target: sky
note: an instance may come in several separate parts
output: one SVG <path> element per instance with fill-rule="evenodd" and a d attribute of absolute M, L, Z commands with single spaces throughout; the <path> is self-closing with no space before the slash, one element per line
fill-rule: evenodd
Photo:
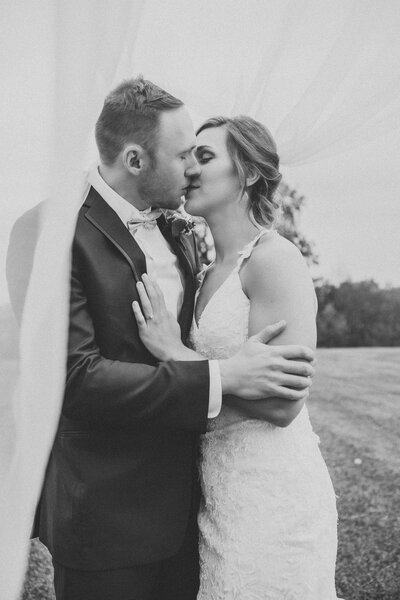
<path fill-rule="evenodd" d="M 301 194 L 306 197 L 300 220 L 301 229 L 315 244 L 320 264 L 316 272 L 322 277 L 335 283 L 348 279 L 356 280 L 373 279 L 383 286 L 400 286 L 400 136 L 397 130 L 347 153 L 309 165 L 284 171 L 287 181 Z"/>
<path fill-rule="evenodd" d="M 324 279 L 337 283 L 346 279 L 374 279 L 381 285 L 400 286 L 400 115 L 393 129 L 349 149 L 343 148 L 334 156 L 299 166 L 282 166 L 284 179 L 307 199 L 301 214 L 300 226 L 306 237 L 314 242 L 319 258 L 319 267 L 315 273 Z M 3 92 L 0 101 L 0 305 L 7 301 L 4 265 L 9 233 L 15 219 L 26 210 L 43 199 L 46 192 L 46 149 L 50 143 L 51 133 L 46 126 L 46 110 L 49 100 L 51 78 L 46 76 L 53 66 L 50 2 L 46 0 L 41 3 L 5 2 L 7 17 L 0 41 L 0 67 Z M 149 45 L 148 29 L 154 26 L 155 14 L 163 24 L 168 17 L 180 36 L 170 37 L 175 44 L 173 58 L 182 61 L 182 78 L 185 71 L 185 56 L 190 73 L 196 73 L 203 85 L 219 86 L 218 77 L 209 69 L 214 60 L 222 73 L 225 59 L 223 42 L 225 33 L 213 22 L 213 36 L 208 47 L 197 47 L 196 40 L 203 39 L 201 30 L 191 32 L 194 41 L 190 49 L 185 47 L 188 38 L 184 18 L 188 24 L 191 19 L 190 6 L 177 0 L 173 3 L 180 11 L 183 5 L 188 8 L 182 15 L 181 24 L 172 10 L 172 4 L 150 2 L 150 10 L 145 15 L 135 51 L 135 70 L 150 71 L 147 61 L 159 62 L 158 72 L 165 67 L 160 52 L 170 32 L 159 29 L 158 41 Z M 322 35 L 320 39 L 303 39 L 301 51 L 303 63 L 323 47 Z M 387 26 L 400 16 L 398 4 L 389 0 L 385 3 Z M 321 10 L 307 13 L 315 32 L 321 31 L 323 16 Z M 397 100 L 400 93 L 398 73 L 393 72 L 393 92 L 389 83 L 387 88 Z M 385 48 L 385 27 L 381 27 L 381 36 L 373 42 Z M 234 61 L 240 60 L 241 47 L 239 42 L 232 50 Z M 290 71 L 288 80 L 300 80 L 304 72 Z M 343 2 L 327 3 L 332 16 L 336 6 L 343 8 Z M 200 5 L 206 23 L 209 18 L 206 2 Z M 396 37 L 393 48 L 394 54 L 399 54 L 400 36 Z M 223 83 L 227 87 L 236 75 L 228 73 Z M 240 36 L 240 22 L 236 20 L 234 35 Z M 217 8 L 224 18 L 220 3 L 212 12 L 215 20 Z M 266 3 L 253 0 L 249 4 L 261 7 Z M 281 4 L 271 0 L 268 5 L 277 9 Z M 181 71 L 177 69 L 172 74 L 175 80 L 179 79 Z M 365 0 L 365 6 L 375 4 L 370 0 Z M 362 100 L 362 89 L 356 92 Z M 257 49 L 256 45 L 250 49 L 253 54 Z M 364 81 L 365 88 L 368 93 L 368 82 Z"/>

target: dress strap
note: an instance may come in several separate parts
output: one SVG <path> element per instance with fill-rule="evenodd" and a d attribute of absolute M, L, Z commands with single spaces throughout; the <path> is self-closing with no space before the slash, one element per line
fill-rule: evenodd
<path fill-rule="evenodd" d="M 262 236 L 267 233 L 271 234 L 275 232 L 275 230 L 262 228 L 259 232 L 254 239 L 249 242 L 242 250 L 238 252 L 238 257 L 235 269 L 234 270 L 238 272 L 240 269 L 244 261 L 245 260 L 250 257 L 253 250 Z"/>

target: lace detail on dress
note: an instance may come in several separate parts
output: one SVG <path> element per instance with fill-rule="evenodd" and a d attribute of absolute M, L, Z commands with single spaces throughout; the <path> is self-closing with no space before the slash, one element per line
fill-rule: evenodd
<path fill-rule="evenodd" d="M 223 406 L 219 417 L 210 421 L 207 433 L 202 437 L 200 470 L 203 498 L 199 514 L 201 578 L 198 600 L 336 600 L 334 583 L 336 548 L 336 512 L 334 491 L 318 446 L 318 437 L 313 433 L 305 407 L 289 427 L 279 428 L 268 423 L 242 417 L 238 412 Z M 244 260 L 248 258 L 257 242 L 268 231 L 264 230 L 240 252 L 236 267 L 210 299 L 199 318 L 198 326 L 193 320 L 191 343 L 195 349 L 209 359 L 224 359 L 236 353 L 248 337 L 249 300 L 242 290 L 239 272 Z M 204 277 L 205 270 L 200 276 L 200 290 Z"/>
<path fill-rule="evenodd" d="M 197 325 L 194 317 L 189 340 L 189 344 L 198 352 L 210 359 L 223 359 L 234 355 L 248 338 L 248 323 L 250 303 L 242 288 L 239 272 L 244 260 L 250 257 L 252 250 L 263 235 L 273 231 L 261 230 L 257 236 L 238 253 L 238 259 L 235 266 L 229 275 L 212 296 L 201 314 Z M 218 417 L 209 422 L 209 428 L 221 427 L 242 419 L 235 410 L 224 405 Z M 209 266 L 202 270 L 198 276 L 199 284 L 196 296 L 196 301 L 200 291 Z"/>

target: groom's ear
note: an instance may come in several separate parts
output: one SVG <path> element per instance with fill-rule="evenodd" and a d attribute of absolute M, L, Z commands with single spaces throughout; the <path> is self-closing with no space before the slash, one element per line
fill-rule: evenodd
<path fill-rule="evenodd" d="M 139 175 L 143 169 L 144 163 L 146 159 L 146 154 L 144 150 L 140 145 L 135 144 L 131 144 L 126 146 L 122 154 L 122 161 L 125 167 L 128 171 L 134 175 Z"/>

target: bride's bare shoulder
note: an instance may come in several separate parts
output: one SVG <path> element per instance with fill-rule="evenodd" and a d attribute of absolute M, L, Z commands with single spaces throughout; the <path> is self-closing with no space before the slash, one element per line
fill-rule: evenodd
<path fill-rule="evenodd" d="M 248 262 L 249 270 L 254 271 L 259 274 L 259 270 L 264 270 L 268 268 L 275 269 L 280 269 L 285 266 L 293 265 L 298 267 L 305 266 L 305 261 L 299 249 L 290 241 L 274 230 L 263 235 L 255 246 Z"/>
<path fill-rule="evenodd" d="M 269 289 L 272 285 L 277 289 L 277 284 L 281 285 L 286 283 L 289 287 L 296 282 L 300 284 L 301 280 L 306 285 L 312 282 L 310 273 L 304 258 L 298 248 L 291 242 L 276 232 L 271 231 L 263 235 L 257 244 L 254 248 L 242 274 L 243 285 L 250 290 L 255 286 L 259 286 L 263 282 L 267 282 Z"/>

